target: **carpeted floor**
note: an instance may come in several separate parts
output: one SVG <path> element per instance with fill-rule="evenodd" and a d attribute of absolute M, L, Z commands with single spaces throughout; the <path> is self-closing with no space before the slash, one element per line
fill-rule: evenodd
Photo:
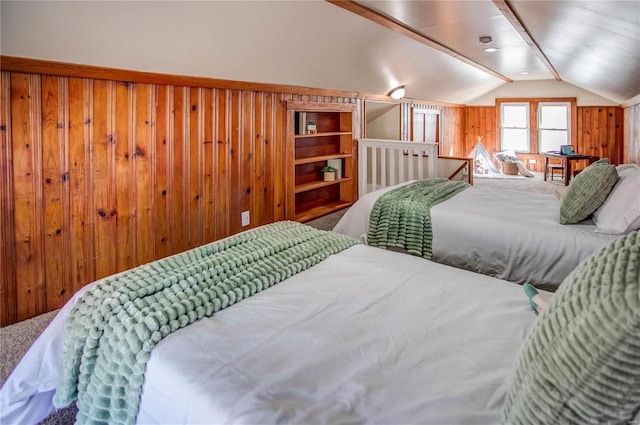
<path fill-rule="evenodd" d="M 3 384 L 22 356 L 58 311 L 53 311 L 16 324 L 0 328 L 0 385 Z M 480 187 L 492 187 L 509 190 L 514 190 L 553 194 L 555 191 L 562 193 L 566 188 L 560 181 L 546 182 L 542 180 L 542 173 L 535 173 L 535 177 L 524 179 L 474 179 L 474 185 Z M 71 406 L 50 415 L 42 424 L 51 425 L 69 425 L 75 423 L 76 406 Z M 331 230 L 347 210 L 347 208 L 309 222 L 307 224 L 318 229 Z"/>

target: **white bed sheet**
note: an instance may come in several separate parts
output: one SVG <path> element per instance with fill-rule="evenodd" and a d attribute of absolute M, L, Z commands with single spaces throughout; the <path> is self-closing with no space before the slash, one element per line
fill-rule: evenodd
<path fill-rule="evenodd" d="M 433 260 L 442 263 L 518 283 L 529 283 L 547 288 L 556 288 L 575 267 L 596 250 L 620 236 L 594 232 L 596 227 L 590 219 L 574 225 L 559 225 L 560 201 L 552 195 L 471 186 L 453 197 L 433 207 L 431 211 L 433 238 L 432 244 Z M 370 213 L 377 199 L 384 193 L 398 186 L 394 186 L 363 195 L 344 215 L 333 230 L 339 233 L 350 235 L 366 242 Z"/>
<path fill-rule="evenodd" d="M 410 256 L 358 244 L 273 287 L 168 336 L 155 347 L 148 363 L 138 423 L 232 423 L 236 424 L 309 423 L 498 424 L 515 357 L 535 317 L 520 286 Z M 65 321 L 72 303 L 67 304 L 33 346 L 0 391 L 2 425 L 36 423 L 53 408 L 50 403 L 58 378 Z M 11 416 L 12 410 L 23 415 Z"/>

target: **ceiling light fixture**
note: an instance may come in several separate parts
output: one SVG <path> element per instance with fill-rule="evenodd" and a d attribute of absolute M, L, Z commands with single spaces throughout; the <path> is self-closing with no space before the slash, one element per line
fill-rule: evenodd
<path fill-rule="evenodd" d="M 488 47 L 483 49 L 485 50 L 483 51 L 488 52 L 495 52 L 499 50 L 499 48 L 497 47 Z"/>
<path fill-rule="evenodd" d="M 401 99 L 405 96 L 406 92 L 406 89 L 404 85 L 401 85 L 391 90 L 388 94 L 391 98 L 397 100 Z"/>
<path fill-rule="evenodd" d="M 529 73 L 529 71 L 522 71 L 521 70 L 520 75 L 528 75 Z"/>

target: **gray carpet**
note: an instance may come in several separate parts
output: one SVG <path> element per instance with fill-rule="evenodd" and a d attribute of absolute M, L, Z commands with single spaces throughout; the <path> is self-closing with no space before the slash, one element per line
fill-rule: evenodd
<path fill-rule="evenodd" d="M 338 211 L 316 219 L 305 223 L 310 226 L 322 230 L 332 230 L 340 219 L 349 208 L 345 208 L 345 209 Z"/>
<path fill-rule="evenodd" d="M 33 342 L 58 311 L 53 311 L 16 324 L 0 328 L 0 385 L 4 383 L 10 373 Z M 502 189 L 527 191 L 531 192 L 552 194 L 556 191 L 562 193 L 566 188 L 559 182 L 543 182 L 541 173 L 535 173 L 534 178 L 524 179 L 475 179 L 474 185 L 480 187 L 494 187 Z M 72 405 L 49 416 L 42 424 L 51 425 L 65 425 L 74 423 L 77 409 Z M 331 230 L 347 210 L 345 209 L 305 223 L 313 227 L 324 230 Z"/>

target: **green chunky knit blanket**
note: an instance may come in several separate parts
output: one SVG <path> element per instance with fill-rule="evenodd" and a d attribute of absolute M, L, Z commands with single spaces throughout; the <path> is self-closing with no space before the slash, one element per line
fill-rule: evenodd
<path fill-rule="evenodd" d="M 382 195 L 375 203 L 370 216 L 367 240 L 369 245 L 383 248 L 392 247 L 405 248 L 408 253 L 430 259 L 432 255 L 432 243 L 431 208 L 435 205 L 448 199 L 470 186 L 466 182 L 443 179 L 430 179 L 415 182 L 401 186 Z"/>
<path fill-rule="evenodd" d="M 209 316 L 318 263 L 331 255 L 358 243 L 355 239 L 292 222 L 284 221 L 264 226 L 170 257 L 147 264 L 103 280 L 85 293 L 73 308 L 68 322 L 64 351 L 62 378 L 54 398 L 54 404 L 58 407 L 66 406 L 77 398 L 79 410 L 76 422 L 82 424 L 133 424 L 137 416 L 146 366 L 151 350 L 163 337 L 200 319 Z"/>

